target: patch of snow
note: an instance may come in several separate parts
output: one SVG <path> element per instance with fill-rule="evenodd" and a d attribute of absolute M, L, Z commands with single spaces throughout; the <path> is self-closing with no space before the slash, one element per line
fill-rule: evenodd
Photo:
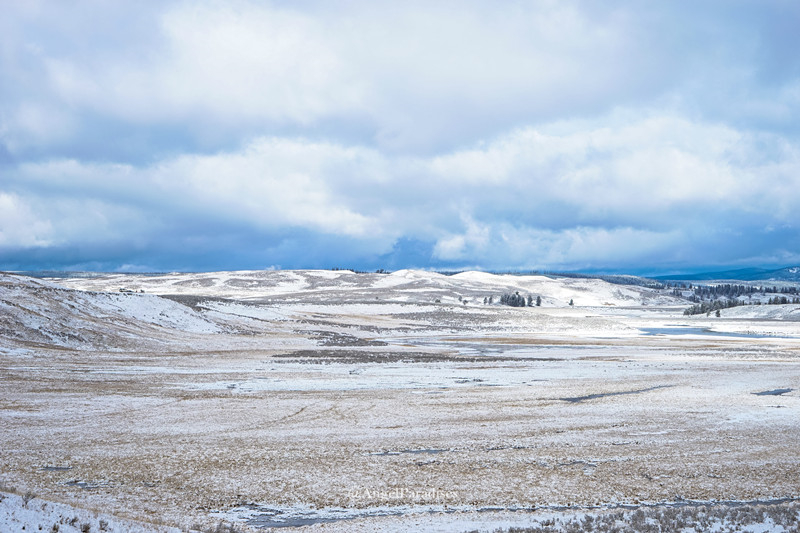
<path fill-rule="evenodd" d="M 745 305 L 721 310 L 721 314 L 726 318 L 753 319 L 786 320 L 787 321 L 800 321 L 800 305 L 792 304 L 786 304 L 784 305 Z"/>
<path fill-rule="evenodd" d="M 119 294 L 110 293 L 106 294 L 96 294 L 90 297 L 86 296 L 87 304 L 92 305 L 104 312 L 116 314 L 163 327 L 194 333 L 219 333 L 220 329 L 217 325 L 207 320 L 186 306 L 158 296 L 145 294 Z"/>
<path fill-rule="evenodd" d="M 181 533 L 179 528 L 154 525 L 119 518 L 108 514 L 81 509 L 64 504 L 44 500 L 34 497 L 30 494 L 22 495 L 4 492 L 0 492 L 0 531 L 9 533 L 28 531 L 33 532 L 37 531 L 65 533 L 80 533 L 85 531 L 123 533 Z"/>

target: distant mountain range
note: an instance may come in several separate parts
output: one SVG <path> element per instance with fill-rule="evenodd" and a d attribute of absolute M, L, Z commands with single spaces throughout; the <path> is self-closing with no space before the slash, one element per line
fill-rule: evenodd
<path fill-rule="evenodd" d="M 663 281 L 672 281 L 695 280 L 699 281 L 710 280 L 765 281 L 800 282 L 800 266 L 794 266 L 777 269 L 771 269 L 749 268 L 733 270 L 690 274 L 680 274 L 674 275 L 653 277 L 652 279 Z"/>

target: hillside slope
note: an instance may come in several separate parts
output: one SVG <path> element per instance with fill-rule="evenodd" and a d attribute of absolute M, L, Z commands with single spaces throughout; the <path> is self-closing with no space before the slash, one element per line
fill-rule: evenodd
<path fill-rule="evenodd" d="M 178 332 L 198 334 L 213 334 L 221 331 L 220 326 L 208 320 L 188 307 L 158 296 L 143 294 L 90 292 L 66 289 L 48 281 L 10 274 L 0 274 L 0 342 L 8 343 L 13 341 L 81 349 L 120 349 L 147 344 L 168 342 Z"/>
<path fill-rule="evenodd" d="M 313 301 L 333 303 L 373 301 L 377 300 L 416 303 L 461 303 L 465 300 L 472 304 L 482 304 L 484 298 L 492 297 L 496 300 L 501 294 L 519 292 L 523 295 L 541 296 L 545 307 L 566 307 L 572 299 L 576 306 L 686 305 L 686 301 L 654 289 L 628 285 L 616 285 L 599 279 L 557 278 L 538 276 L 498 275 L 480 272 L 466 272 L 450 276 L 432 272 L 415 270 L 400 270 L 390 274 L 356 273 L 349 271 L 298 270 L 294 271 L 250 271 L 195 273 L 177 273 L 157 275 L 99 274 L 83 277 L 50 278 L 61 286 L 77 289 L 95 291 L 117 291 L 124 289 L 164 295 L 188 295 L 256 301 Z"/>

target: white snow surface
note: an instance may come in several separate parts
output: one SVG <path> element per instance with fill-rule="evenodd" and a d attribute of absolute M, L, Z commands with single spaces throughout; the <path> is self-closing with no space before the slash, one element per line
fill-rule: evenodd
<path fill-rule="evenodd" d="M 182 533 L 179 528 L 155 525 L 123 519 L 106 513 L 77 508 L 65 504 L 43 500 L 29 494 L 25 496 L 6 492 L 0 492 L 0 532 L 6 533 L 37 532 L 80 533 L 84 531 L 118 533 Z"/>
<path fill-rule="evenodd" d="M 460 302 L 459 297 L 469 300 L 471 304 L 481 304 L 484 297 L 493 296 L 497 299 L 501 294 L 519 292 L 523 295 L 541 296 L 545 307 L 565 307 L 572 299 L 575 306 L 685 305 L 686 301 L 677 299 L 666 293 L 643 287 L 612 284 L 598 279 L 553 278 L 545 276 L 500 275 L 481 272 L 465 272 L 450 276 L 428 271 L 412 270 L 401 270 L 388 274 L 358 274 L 348 271 L 297 270 L 293 271 L 248 271 L 201 273 L 181 273 L 150 275 L 124 274 L 94 274 L 83 277 L 52 278 L 60 285 L 74 289 L 98 291 L 116 291 L 122 288 L 159 294 L 189 294 L 223 298 L 254 300 L 268 298 L 284 298 L 314 295 L 339 302 L 342 298 L 375 298 L 430 303 L 437 299 L 447 303 Z"/>
<path fill-rule="evenodd" d="M 113 345 L 109 337 L 123 337 L 136 338 L 152 328 L 198 334 L 214 334 L 222 331 L 219 326 L 186 306 L 154 295 L 135 293 L 114 293 L 92 292 L 65 289 L 48 281 L 0 273 L 0 331 L 6 329 L 2 339 L 17 338 L 68 347 L 93 347 Z"/>
<path fill-rule="evenodd" d="M 747 305 L 725 309 L 720 312 L 727 318 L 774 320 L 800 321 L 800 305 L 794 304 L 785 304 L 781 305 Z"/>
<path fill-rule="evenodd" d="M 56 520 L 69 533 L 73 517 L 99 531 L 101 519 L 119 531 L 175 531 L 97 514 L 101 502 L 115 501 L 127 515 L 151 521 L 154 514 L 138 516 L 144 501 L 174 526 L 189 516 L 236 519 L 243 502 L 260 502 L 297 517 L 348 518 L 307 526 L 318 531 L 457 531 L 537 524 L 529 514 L 477 512 L 482 505 L 510 505 L 521 494 L 531 502 L 628 502 L 644 493 L 662 503 L 678 492 L 707 501 L 730 493 L 769 497 L 795 494 L 800 378 L 800 305 L 725 308 L 721 317 L 681 316 L 687 303 L 662 291 L 595 280 L 466 272 L 452 276 L 405 269 L 391 274 L 357 274 L 346 271 L 254 271 L 151 275 L 103 274 L 45 280 L 0 273 L 0 420 L 11 431 L 0 437 L 0 482 L 18 483 L 90 510 L 4 493 L 0 506 L 0 531 L 49 531 Z M 347 491 L 356 486 L 378 491 L 391 486 L 460 488 L 465 499 L 441 513 L 437 504 L 370 496 L 349 503 Z M 517 292 L 543 297 L 542 308 L 513 308 L 497 304 L 500 294 Z M 93 494 L 65 484 L 70 478 L 117 480 Z M 42 472 L 50 464 L 71 464 L 72 472 Z M 407 515 L 357 517 L 364 510 Z M 709 336 L 706 331 L 742 334 Z"/>
<path fill-rule="evenodd" d="M 410 531 L 425 533 L 474 532 L 500 532 L 512 528 L 539 528 L 543 531 L 554 533 L 581 531 L 591 531 L 591 522 L 611 513 L 624 513 L 629 521 L 633 510 L 616 508 L 572 509 L 555 510 L 503 509 L 487 507 L 479 510 L 474 507 L 445 504 L 432 505 L 381 506 L 358 510 L 343 508 L 327 508 L 319 509 L 304 505 L 269 507 L 270 514 L 275 513 L 277 518 L 273 524 L 290 523 L 305 520 L 313 521 L 314 525 L 306 527 L 318 531 L 337 533 L 403 533 Z M 746 531 L 750 533 L 784 533 L 792 530 L 777 524 L 769 517 L 758 519 L 743 517 L 736 520 L 712 516 L 705 519 L 703 527 L 696 522 L 694 527 L 688 526 L 679 531 L 683 533 L 699 533 L 707 531 Z M 217 515 L 238 522 L 243 522 L 259 515 L 259 510 L 241 508 Z M 631 526 L 623 521 L 616 522 L 619 530 L 625 531 Z M 656 521 L 651 518 L 648 523 L 655 525 Z"/>

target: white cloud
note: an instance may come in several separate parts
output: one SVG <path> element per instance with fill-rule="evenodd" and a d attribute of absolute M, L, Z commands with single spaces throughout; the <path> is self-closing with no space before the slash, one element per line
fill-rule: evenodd
<path fill-rule="evenodd" d="M 462 234 L 448 235 L 441 238 L 436 242 L 432 252 L 433 257 L 440 259 L 449 261 L 458 260 L 472 260 L 483 256 L 490 252 L 495 253 L 489 247 L 491 243 L 491 227 L 485 224 L 480 224 L 468 217 L 464 217 L 465 230 Z"/>
<path fill-rule="evenodd" d="M 432 173 L 456 187 L 487 191 L 483 199 L 510 202 L 516 198 L 549 212 L 548 203 L 572 206 L 580 216 L 605 218 L 625 224 L 645 224 L 649 217 L 673 214 L 676 209 L 715 211 L 719 209 L 749 211 L 756 209 L 771 217 L 778 205 L 780 213 L 787 213 L 790 206 L 797 206 L 800 195 L 795 191 L 800 184 L 800 150 L 777 136 L 739 131 L 725 126 L 696 122 L 670 115 L 648 115 L 607 119 L 614 123 L 612 127 L 579 121 L 518 130 L 480 147 L 435 158 L 431 163 Z M 775 159 L 764 162 L 758 154 L 761 144 L 771 144 Z"/>
<path fill-rule="evenodd" d="M 22 165 L 15 182 L 32 192 L 44 188 L 65 199 L 48 218 L 67 228 L 82 228 L 94 234 L 151 236 L 124 227 L 132 219 L 150 219 L 159 224 L 186 217 L 268 231 L 297 228 L 317 233 L 356 239 L 383 254 L 401 237 L 434 242 L 433 260 L 523 265 L 535 261 L 536 265 L 634 261 L 661 256 L 682 257 L 684 242 L 720 239 L 714 228 L 745 228 L 754 219 L 780 226 L 791 222 L 800 202 L 800 151 L 797 146 L 761 133 L 749 133 L 669 115 L 620 114 L 606 119 L 614 128 L 580 121 L 517 130 L 475 148 L 427 158 L 385 155 L 372 148 L 319 142 L 300 138 L 259 138 L 238 150 L 209 155 L 181 155 L 147 167 L 109 164 L 86 164 L 72 160 Z M 771 144 L 774 156 L 766 160 L 759 157 L 761 145 Z M 76 198 L 95 199 L 95 217 Z M 80 240 L 78 231 L 58 232 Z"/>
<path fill-rule="evenodd" d="M 21 145 L 38 142 L 48 143 L 62 140 L 69 137 L 74 131 L 75 125 L 74 116 L 55 106 L 44 105 L 32 102 L 23 102 L 16 108 L 11 116 L 5 121 L 0 129 L 0 134 L 8 132 L 8 148 L 14 151 Z M 8 131 L 13 126 L 14 131 Z"/>
<path fill-rule="evenodd" d="M 616 266 L 653 258 L 654 254 L 662 253 L 680 243 L 682 236 L 677 230 L 651 231 L 628 227 L 610 228 L 583 227 L 579 226 L 562 230 L 555 230 L 514 226 L 507 223 L 501 223 L 491 227 L 472 223 L 461 235 L 451 235 L 439 240 L 434 249 L 434 257 L 442 260 L 472 262 L 491 268 L 533 268 L 542 269 L 563 267 L 572 268 L 579 267 Z"/>
<path fill-rule="evenodd" d="M 77 198 L 69 194 L 53 196 L 52 192 L 41 195 L 32 190 L 21 193 L 5 193 L 0 190 L 0 250 L 43 249 L 56 247 L 77 248 L 92 245 L 115 245 L 123 243 L 132 249 L 145 244 L 154 227 L 158 225 L 158 221 L 152 219 L 152 214 L 141 209 L 105 199 L 91 197 Z"/>
<path fill-rule="evenodd" d="M 369 172 L 375 168 L 376 154 L 367 149 L 347 148 L 328 144 L 274 138 L 257 140 L 240 152 L 205 156 L 183 156 L 146 172 L 149 180 L 178 204 L 190 204 L 192 209 L 206 209 L 210 213 L 243 220 L 261 227 L 280 226 L 299 226 L 325 233 L 364 237 L 376 230 L 375 221 L 366 210 L 362 212 L 350 205 L 349 187 L 357 187 L 360 182 L 373 180 Z"/>
<path fill-rule="evenodd" d="M 118 164 L 84 163 L 74 160 L 59 160 L 21 165 L 14 180 L 35 196 L 37 190 L 46 190 L 56 200 L 48 200 L 54 207 L 63 206 L 62 210 L 54 210 L 52 217 L 60 217 L 67 227 L 80 226 L 90 235 L 104 230 L 147 234 L 154 226 L 146 224 L 127 226 L 127 218 L 118 215 L 129 210 L 156 224 L 182 217 L 238 224 L 260 230 L 300 228 L 322 233 L 360 238 L 373 243 L 377 249 L 388 246 L 400 234 L 377 220 L 352 192 L 365 185 L 380 186 L 386 162 L 370 149 L 344 147 L 295 139 L 264 138 L 256 140 L 240 150 L 212 155 L 183 155 L 143 168 Z M 103 219 L 89 222 L 92 210 L 79 203 L 79 199 L 100 201 L 94 212 Z M 75 204 L 59 204 L 58 198 Z"/>
<path fill-rule="evenodd" d="M 482 0 L 458 4 L 446 2 L 223 2 L 209 1 L 135 4 L 34 2 L 8 4 L 0 23 L 0 194 L 4 194 L 3 246 L 55 246 L 66 243 L 130 240 L 145 247 L 167 229 L 202 234 L 204 224 L 276 235 L 297 232 L 347 239 L 354 249 L 386 253 L 399 238 L 431 244 L 434 259 L 452 262 L 503 261 L 523 265 L 531 248 L 544 261 L 559 263 L 669 256 L 688 261 L 699 247 L 734 238 L 755 243 L 763 231 L 776 240 L 741 251 L 743 257 L 783 257 L 800 205 L 800 62 L 789 52 L 797 42 L 789 5 L 712 4 L 699 9 L 682 3 L 592 2 L 577 0 L 498 4 Z"/>
<path fill-rule="evenodd" d="M 424 151 L 473 141 L 519 124 L 579 112 L 605 111 L 621 99 L 660 95 L 671 85 L 678 63 L 670 60 L 657 32 L 647 32 L 642 13 L 618 7 L 590 8 L 580 2 L 542 2 L 508 5 L 502 10 L 490 1 L 458 5 L 436 2 L 389 3 L 353 2 L 332 7 L 326 4 L 280 5 L 239 0 L 234 2 L 157 3 L 137 10 L 122 6 L 98 8 L 94 27 L 78 19 L 72 11 L 56 3 L 34 18 L 17 13 L 19 22 L 31 27 L 33 54 L 12 40 L 6 65 L 27 90 L 30 106 L 67 109 L 79 121 L 101 116 L 140 125 L 177 125 L 196 135 L 221 127 L 230 133 L 285 127 L 311 128 L 323 121 L 356 122 L 370 130 L 364 141 L 397 151 Z M 106 35 L 127 17 L 135 21 L 132 29 L 120 29 L 119 35 Z"/>
<path fill-rule="evenodd" d="M 53 227 L 50 221 L 36 213 L 20 198 L 16 195 L 0 192 L 0 249 L 20 246 L 27 247 L 47 246 L 52 244 Z"/>
<path fill-rule="evenodd" d="M 351 77 L 329 38 L 323 21 L 296 11 L 243 2 L 207 3 L 181 3 L 170 6 L 157 16 L 160 31 L 159 39 L 143 45 L 140 56 L 98 54 L 87 62 L 76 62 L 72 57 L 48 59 L 47 67 L 55 92 L 64 100 L 133 122 L 155 123 L 190 120 L 201 123 L 231 123 L 269 120 L 305 123 L 325 116 L 338 115 L 357 110 L 363 89 L 358 80 Z"/>

